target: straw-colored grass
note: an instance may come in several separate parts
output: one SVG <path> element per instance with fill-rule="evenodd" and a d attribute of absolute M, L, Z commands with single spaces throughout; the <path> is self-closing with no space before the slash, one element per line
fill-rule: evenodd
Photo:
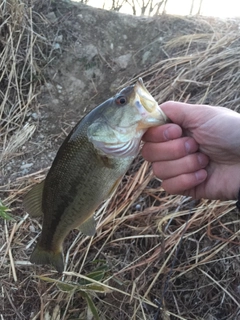
<path fill-rule="evenodd" d="M 1 127 L 0 132 L 1 167 L 5 164 L 4 159 L 8 161 L 15 156 L 16 151 L 31 137 L 35 129 L 35 125 L 27 123 L 24 127 L 27 118 L 29 118 L 28 112 L 36 110 L 37 106 L 36 97 L 39 93 L 36 87 L 42 80 L 42 75 L 40 67 L 46 65 L 48 58 L 43 54 L 48 45 L 47 40 L 36 32 L 34 25 L 32 8 L 19 0 L 3 0 L 0 5 L 0 25 L 1 29 L 0 48 L 0 110 Z"/>
<path fill-rule="evenodd" d="M 99 208 L 96 214 L 98 221 L 96 237 L 85 237 L 75 230 L 69 235 L 65 244 L 66 271 L 61 277 L 50 267 L 32 266 L 28 260 L 41 226 L 40 221 L 30 219 L 20 208 L 21 198 L 31 185 L 43 179 L 48 168 L 5 183 L 1 188 L 5 195 L 4 204 L 9 205 L 14 204 L 19 218 L 1 223 L 0 258 L 1 300 L 1 320 L 16 319 L 103 319 L 174 319 L 235 320 L 239 318 L 240 302 L 239 298 L 240 290 L 239 274 L 240 266 L 240 220 L 233 201 L 193 201 L 189 198 L 169 195 L 161 188 L 161 183 L 153 177 L 150 165 L 139 156 L 134 162 L 115 194 Z M 190 27 L 189 34 L 166 42 L 163 49 L 167 57 L 140 75 L 145 79 L 149 89 L 159 102 L 174 100 L 213 104 L 239 110 L 240 88 L 240 39 L 237 23 L 212 21 L 198 19 L 198 27 L 203 26 L 204 33 L 192 34 Z M 14 134 L 21 137 L 20 141 L 28 139 L 34 130 L 23 126 L 28 110 L 35 107 L 36 89 L 33 80 L 36 71 L 34 51 L 39 39 L 33 31 L 31 10 L 20 6 L 14 7 L 15 1 L 8 1 L 8 6 L 1 4 L 2 25 L 7 30 L 5 42 L 1 42 L 3 63 L 1 69 L 5 85 L 1 87 L 1 147 L 7 157 L 13 156 L 22 142 L 17 144 L 13 138 Z M 23 45 L 27 54 L 20 55 Z M 20 30 L 20 37 L 16 37 L 17 30 Z M 206 24 L 210 26 L 206 34 Z"/>

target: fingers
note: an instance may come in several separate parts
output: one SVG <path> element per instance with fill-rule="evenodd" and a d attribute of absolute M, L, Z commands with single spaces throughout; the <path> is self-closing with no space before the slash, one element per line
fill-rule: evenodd
<path fill-rule="evenodd" d="M 178 159 L 184 157 L 189 154 L 196 152 L 198 149 L 198 145 L 194 139 L 190 137 L 183 137 L 181 138 L 161 143 L 155 143 L 149 142 L 145 143 L 145 144 L 142 149 L 142 154 L 145 159 L 151 162 L 162 161 L 173 160 Z"/>
<path fill-rule="evenodd" d="M 173 122 L 159 127 L 149 129 L 144 135 L 143 140 L 145 143 L 142 149 L 142 154 L 145 159 L 153 163 L 153 171 L 156 176 L 163 180 L 162 187 L 168 192 L 172 194 L 191 194 L 194 198 L 195 187 L 201 184 L 207 177 L 207 172 L 206 168 L 209 162 L 209 158 L 205 154 L 198 152 L 199 145 L 196 138 L 193 134 L 198 127 L 206 123 L 207 118 L 214 116 L 215 112 L 214 107 L 204 106 L 199 107 L 188 104 L 169 101 L 160 106 L 164 112 Z M 183 136 L 182 128 L 191 133 L 191 136 Z"/>
<path fill-rule="evenodd" d="M 171 194 L 184 194 L 188 193 L 187 190 L 192 191 L 194 187 L 198 186 L 201 183 L 207 178 L 207 171 L 203 169 L 202 169 L 193 173 L 183 174 L 173 178 L 167 179 L 162 182 L 162 186 L 164 190 Z M 195 198 L 196 198 L 196 194 L 195 196 L 191 191 L 191 196 Z"/>
<path fill-rule="evenodd" d="M 150 142 L 162 142 L 170 140 L 176 139 L 182 136 L 182 131 L 181 127 L 175 124 L 167 124 L 160 126 L 151 128 L 147 130 L 147 131 L 143 137 L 143 141 Z"/>
<path fill-rule="evenodd" d="M 154 162 L 152 166 L 154 174 L 161 179 L 164 180 L 172 178 L 183 175 L 183 174 L 194 173 L 207 166 L 209 162 L 209 158 L 204 154 L 200 153 L 195 153 L 186 156 L 182 158 L 170 161 L 166 161 Z"/>
<path fill-rule="evenodd" d="M 142 154 L 145 159 L 153 163 L 152 165 L 154 174 L 162 180 L 162 187 L 168 192 L 172 194 L 186 194 L 190 193 L 194 198 L 194 188 L 203 182 L 207 177 L 207 172 L 205 169 L 209 162 L 209 158 L 203 153 L 197 152 L 199 145 L 192 137 L 178 137 L 182 132 L 178 130 L 178 126 L 173 127 L 172 124 L 168 127 L 165 126 L 161 132 L 160 128 L 162 127 L 157 128 L 145 136 L 145 141 L 151 140 L 145 143 L 142 149 Z M 170 129 L 170 135 L 177 137 L 173 140 L 167 140 L 164 134 L 165 131 Z M 157 143 L 152 141 L 159 141 Z"/>

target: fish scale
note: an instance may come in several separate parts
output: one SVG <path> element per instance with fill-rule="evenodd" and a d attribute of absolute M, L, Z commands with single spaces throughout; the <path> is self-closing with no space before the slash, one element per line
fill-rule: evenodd
<path fill-rule="evenodd" d="M 94 109 L 81 120 L 70 133 L 61 146 L 45 179 L 42 183 L 33 187 L 24 199 L 24 205 L 27 212 L 34 217 L 43 215 L 43 221 L 41 234 L 35 248 L 32 253 L 30 261 L 37 264 L 52 264 L 58 272 L 62 272 L 64 268 L 62 249 L 63 242 L 70 230 L 77 228 L 86 235 L 93 236 L 96 230 L 96 224 L 93 216 L 95 211 L 102 201 L 108 198 L 116 188 L 123 176 L 138 153 L 141 137 L 148 128 L 166 123 L 168 120 L 146 88 L 140 78 L 134 86 L 127 87 Z"/>

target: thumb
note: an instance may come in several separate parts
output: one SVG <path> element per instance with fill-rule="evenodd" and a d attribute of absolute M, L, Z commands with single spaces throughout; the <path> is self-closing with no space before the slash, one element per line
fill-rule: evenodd
<path fill-rule="evenodd" d="M 176 124 L 184 128 L 196 127 L 199 126 L 204 123 L 206 115 L 207 115 L 212 112 L 214 112 L 214 107 L 206 106 L 208 105 L 196 105 L 178 102 L 170 101 L 166 102 L 159 106 L 162 110 L 171 121 Z"/>

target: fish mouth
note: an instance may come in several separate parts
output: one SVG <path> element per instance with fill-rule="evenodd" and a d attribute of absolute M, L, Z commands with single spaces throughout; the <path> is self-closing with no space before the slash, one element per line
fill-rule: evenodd
<path fill-rule="evenodd" d="M 142 117 L 142 121 L 140 123 L 140 127 L 143 128 L 147 128 L 164 124 L 168 122 L 168 118 L 158 105 L 156 101 L 149 92 L 145 86 L 143 82 L 142 78 L 139 78 L 134 87 L 135 97 L 134 105 L 138 110 L 140 113 Z"/>
<path fill-rule="evenodd" d="M 157 102 L 155 100 L 149 92 L 145 86 L 143 82 L 142 78 L 139 78 L 136 83 L 135 87 L 134 88 L 135 92 L 144 108 L 150 113 L 156 108 L 156 106 Z"/>

